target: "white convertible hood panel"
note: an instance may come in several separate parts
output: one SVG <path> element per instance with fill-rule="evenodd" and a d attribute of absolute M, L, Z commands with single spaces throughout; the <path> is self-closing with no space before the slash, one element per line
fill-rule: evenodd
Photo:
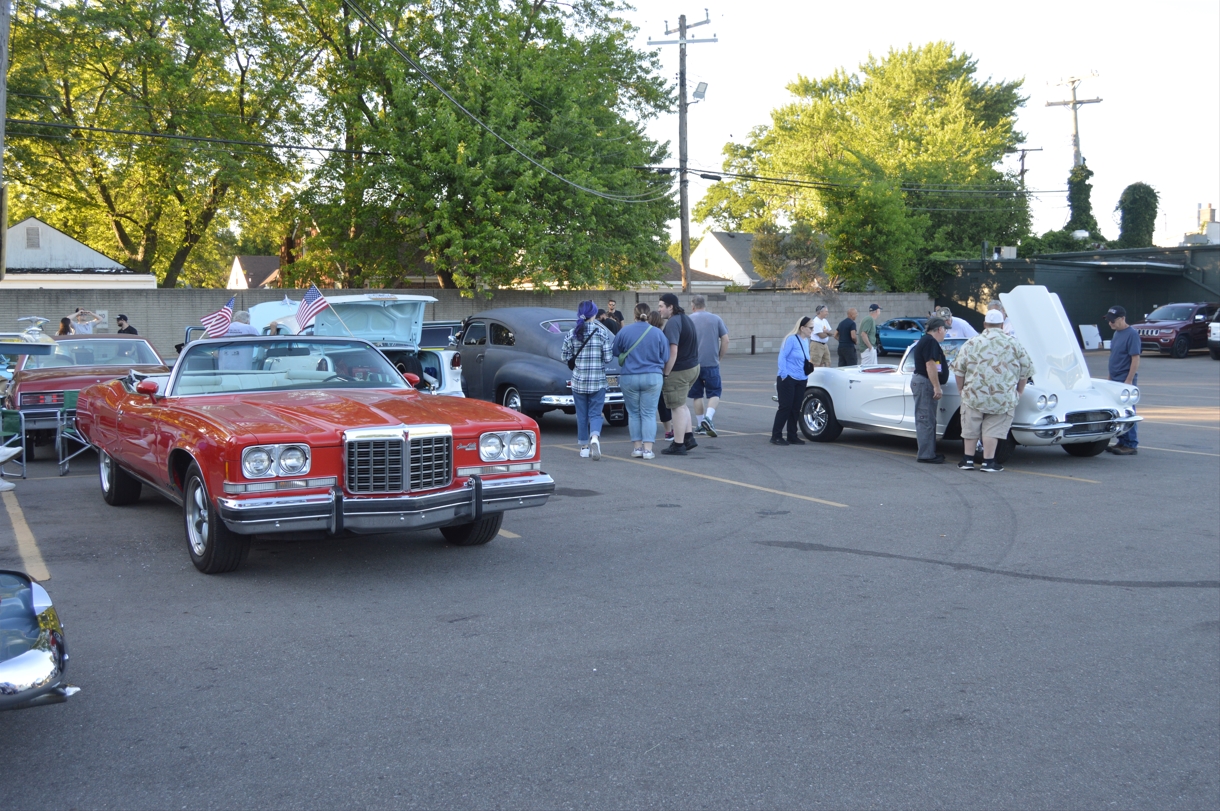
<path fill-rule="evenodd" d="M 1092 388 L 1092 382 L 1083 354 L 1059 297 L 1041 285 L 1025 285 L 999 295 L 1006 310 L 1013 331 L 1031 356 L 1035 368 L 1034 381 L 1039 385 L 1054 389 L 1087 390 Z"/>

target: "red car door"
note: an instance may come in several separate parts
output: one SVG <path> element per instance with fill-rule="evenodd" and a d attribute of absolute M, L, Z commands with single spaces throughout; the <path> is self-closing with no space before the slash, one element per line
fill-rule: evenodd
<path fill-rule="evenodd" d="M 164 469 L 164 453 L 157 450 L 161 440 L 158 429 L 159 415 L 164 409 L 164 400 L 155 400 L 152 396 L 130 393 L 119 402 L 117 414 L 117 430 L 119 442 L 118 453 L 123 464 L 134 472 L 158 484 L 164 484 L 168 475 Z"/>

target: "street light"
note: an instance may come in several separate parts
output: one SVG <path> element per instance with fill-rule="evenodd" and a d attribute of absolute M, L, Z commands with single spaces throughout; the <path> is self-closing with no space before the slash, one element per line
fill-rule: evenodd
<path fill-rule="evenodd" d="M 704 99 L 706 92 L 708 86 L 706 82 L 699 82 L 692 95 L 693 98 L 698 101 Z"/>

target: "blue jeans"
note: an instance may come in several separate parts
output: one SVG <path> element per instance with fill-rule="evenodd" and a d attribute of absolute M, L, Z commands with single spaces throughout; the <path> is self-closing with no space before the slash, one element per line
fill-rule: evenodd
<path fill-rule="evenodd" d="M 1128 432 L 1118 437 L 1116 441 L 1117 445 L 1127 447 L 1136 448 L 1138 444 L 1137 429 L 1138 423 L 1134 423 Z M 1132 385 L 1138 386 L 1138 372 L 1132 378 Z M 1117 378 L 1110 378 L 1116 382 L 1125 383 L 1125 376 Z"/>
<path fill-rule="evenodd" d="M 619 380 L 629 418 L 629 428 L 631 439 L 635 442 L 653 443 L 656 437 L 657 415 L 657 406 L 664 379 L 661 373 L 621 375 Z"/>
<path fill-rule="evenodd" d="M 580 393 L 574 392 L 574 397 L 577 421 L 578 441 L 583 446 L 588 444 L 591 434 L 600 434 L 603 421 L 603 411 L 606 389 L 605 387 L 593 393 Z"/>

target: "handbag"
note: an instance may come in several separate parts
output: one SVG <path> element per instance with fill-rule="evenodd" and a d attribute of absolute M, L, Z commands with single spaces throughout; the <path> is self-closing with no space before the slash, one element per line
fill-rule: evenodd
<path fill-rule="evenodd" d="M 622 366 L 629 355 L 650 332 L 652 325 L 647 325 L 646 328 L 641 335 L 626 351 L 619 354 L 618 359 L 619 365 Z"/>
<path fill-rule="evenodd" d="M 807 376 L 811 374 L 815 367 L 812 363 L 809 357 L 806 344 L 798 338 L 798 342 L 801 344 L 803 352 L 805 355 L 805 359 L 803 368 L 804 372 Z"/>
<path fill-rule="evenodd" d="M 576 366 L 576 359 L 577 359 L 596 330 L 596 326 L 589 331 L 589 332 L 572 358 L 567 361 L 568 369 L 574 371 Z"/>

